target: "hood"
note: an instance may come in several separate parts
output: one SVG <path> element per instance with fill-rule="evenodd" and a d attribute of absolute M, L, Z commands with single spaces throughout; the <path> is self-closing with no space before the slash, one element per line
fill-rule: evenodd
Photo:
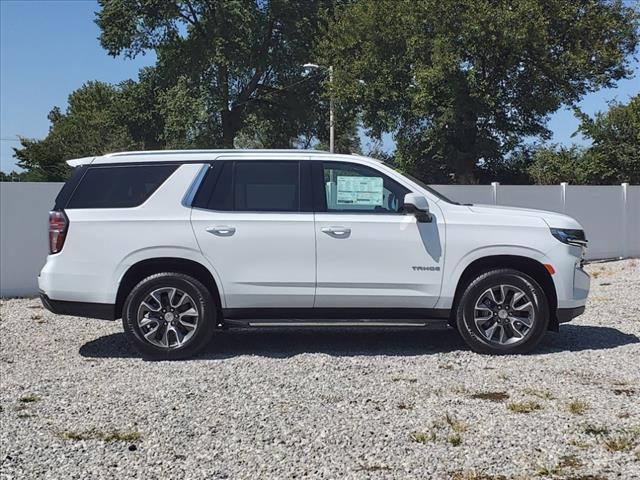
<path fill-rule="evenodd" d="M 474 205 L 467 207 L 473 212 L 493 215 L 524 216 L 540 218 L 552 228 L 575 229 L 582 229 L 582 226 L 572 217 L 560 213 L 547 211 L 524 208 L 492 205 Z"/>

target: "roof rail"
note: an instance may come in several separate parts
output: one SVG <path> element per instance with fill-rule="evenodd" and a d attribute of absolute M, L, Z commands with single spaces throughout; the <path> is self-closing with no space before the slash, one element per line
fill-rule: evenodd
<path fill-rule="evenodd" d="M 113 157 L 139 155 L 155 155 L 188 154 L 201 154 L 214 153 L 218 154 L 231 153 L 285 153 L 324 154 L 329 153 L 325 151 L 308 149 L 188 149 L 186 150 L 157 150 L 137 151 L 117 152 L 106 154 L 103 157 Z"/>

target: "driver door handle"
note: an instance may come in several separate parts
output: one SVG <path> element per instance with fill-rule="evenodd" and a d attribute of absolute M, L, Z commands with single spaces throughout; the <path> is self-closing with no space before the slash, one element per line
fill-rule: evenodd
<path fill-rule="evenodd" d="M 206 230 L 208 232 L 218 236 L 231 236 L 235 233 L 236 229 L 235 227 L 224 225 L 226 226 L 217 226 L 207 227 Z"/>
<path fill-rule="evenodd" d="M 332 237 L 337 238 L 346 238 L 350 235 L 351 229 L 347 227 L 335 226 L 329 227 L 321 227 L 321 231 Z"/>

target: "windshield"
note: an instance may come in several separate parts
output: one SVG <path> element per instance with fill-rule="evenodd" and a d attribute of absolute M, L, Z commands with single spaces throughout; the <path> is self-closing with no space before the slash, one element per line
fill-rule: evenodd
<path fill-rule="evenodd" d="M 420 180 L 405 172 L 400 170 L 392 165 L 386 163 L 384 164 L 388 166 L 405 177 L 409 178 L 411 180 L 435 196 L 440 200 L 453 204 L 460 205 L 460 203 L 452 200 L 447 197 L 426 184 Z"/>

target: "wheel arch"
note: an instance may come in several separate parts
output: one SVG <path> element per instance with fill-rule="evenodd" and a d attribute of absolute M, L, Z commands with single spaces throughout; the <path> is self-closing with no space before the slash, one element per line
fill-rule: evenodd
<path fill-rule="evenodd" d="M 130 266 L 123 275 L 119 283 L 116 297 L 115 310 L 116 318 L 122 317 L 122 309 L 126 298 L 136 284 L 148 276 L 156 273 L 167 272 L 174 272 L 181 273 L 192 276 L 198 280 L 209 289 L 215 300 L 218 308 L 222 307 L 220 290 L 216 281 L 213 275 L 206 266 L 196 261 L 188 259 L 176 257 L 156 257 L 142 260 Z"/>
<path fill-rule="evenodd" d="M 550 315 L 549 324 L 549 330 L 558 331 L 559 325 L 557 315 L 557 295 L 555 285 L 551 275 L 542 263 L 537 260 L 530 257 L 515 255 L 490 255 L 476 259 L 466 266 L 458 280 L 454 296 L 452 314 L 456 311 L 458 302 L 466 286 L 475 278 L 483 272 L 496 268 L 508 268 L 517 270 L 530 276 L 541 286 L 549 302 L 549 311 Z"/>

